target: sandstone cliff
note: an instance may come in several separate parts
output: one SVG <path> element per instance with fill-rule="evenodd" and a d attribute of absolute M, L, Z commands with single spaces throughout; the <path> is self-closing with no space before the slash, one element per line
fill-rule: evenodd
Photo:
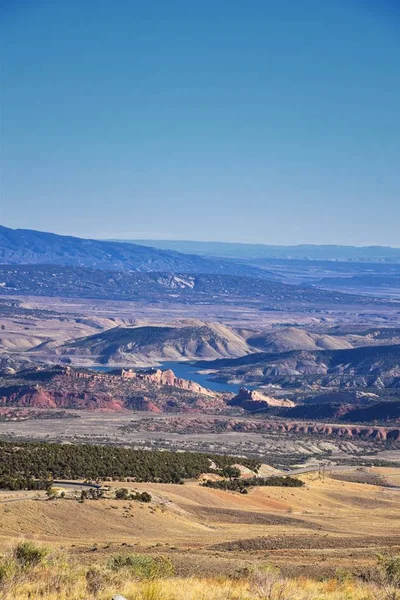
<path fill-rule="evenodd" d="M 5 376 L 2 380 L 11 383 L 0 387 L 0 406 L 31 407 L 45 409 L 63 408 L 92 410 L 97 409 L 116 411 L 125 409 L 154 412 L 173 411 L 222 410 L 227 408 L 223 397 L 208 390 L 194 382 L 176 377 L 172 370 L 151 369 L 144 371 L 118 370 L 110 373 L 104 373 L 68 367 L 55 367 L 51 369 L 31 369 L 20 374 Z"/>
<path fill-rule="evenodd" d="M 245 388 L 240 388 L 239 393 L 227 403 L 231 406 L 236 406 L 244 409 L 250 412 L 255 412 L 268 410 L 271 407 L 294 407 L 295 403 L 287 399 L 280 399 L 268 396 L 256 390 L 249 390 Z"/>

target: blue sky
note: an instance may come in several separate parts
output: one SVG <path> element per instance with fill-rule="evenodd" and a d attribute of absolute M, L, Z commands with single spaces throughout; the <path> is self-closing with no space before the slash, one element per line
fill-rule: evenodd
<path fill-rule="evenodd" d="M 396 0 L 285 0 L 213 0 L 79 1 L 3 0 L 0 9 L 1 63 L 1 224 L 13 227 L 31 228 L 89 237 L 194 239 L 284 244 L 311 243 L 378 244 L 400 246 L 400 7 Z"/>

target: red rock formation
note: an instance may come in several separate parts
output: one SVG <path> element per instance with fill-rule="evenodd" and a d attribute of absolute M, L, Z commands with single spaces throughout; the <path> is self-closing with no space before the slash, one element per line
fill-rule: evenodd
<path fill-rule="evenodd" d="M 240 388 L 239 392 L 228 404 L 231 406 L 237 406 L 251 412 L 256 412 L 265 410 L 271 407 L 294 407 L 295 403 L 286 399 L 279 399 L 268 396 L 256 390 L 249 390 L 245 388 Z"/>
<path fill-rule="evenodd" d="M 213 392 L 201 386 L 195 382 L 177 377 L 171 369 L 165 370 L 157 369 L 141 370 L 135 371 L 131 369 L 121 369 L 121 371 L 110 373 L 105 373 L 82 371 L 76 370 L 69 367 L 65 367 L 65 374 L 77 378 L 81 378 L 96 381 L 111 381 L 119 378 L 146 381 L 159 385 L 169 386 L 205 395 L 214 396 Z"/>
<path fill-rule="evenodd" d="M 95 394 L 84 393 L 77 395 L 69 393 L 48 391 L 42 387 L 38 386 L 33 388 L 25 388 L 0 398 L 0 406 L 11 406 L 41 408 L 54 408 L 85 409 L 89 410 L 98 409 L 105 409 L 115 411 L 123 409 L 123 403 L 114 399 L 111 395 L 105 393 Z"/>
<path fill-rule="evenodd" d="M 97 409 L 115 411 L 127 409 L 155 412 L 170 411 L 222 410 L 226 407 L 223 397 L 212 393 L 194 382 L 178 378 L 171 370 L 154 369 L 143 371 L 116 371 L 109 373 L 104 373 L 67 367 L 55 367 L 47 370 L 39 369 L 30 371 L 26 377 L 27 385 L 14 385 L 2 388 L 3 394 L 0 398 L 0 406 L 6 406 L 42 408 L 63 408 L 92 410 Z M 32 384 L 33 380 L 41 383 Z"/>
<path fill-rule="evenodd" d="M 129 378 L 135 378 L 146 381 L 152 382 L 158 385 L 164 385 L 186 390 L 206 395 L 213 395 L 213 393 L 209 390 L 192 381 L 179 378 L 175 376 L 174 372 L 170 369 L 164 371 L 160 369 L 153 369 L 146 371 L 139 371 L 135 372 L 131 371 L 125 372 L 124 377 L 127 377 L 127 372 Z"/>
<path fill-rule="evenodd" d="M 57 406 L 53 396 L 39 386 L 34 387 L 26 388 L 11 392 L 9 395 L 0 397 L 0 405 L 5 406 L 10 405 L 24 407 L 47 408 L 56 408 Z"/>

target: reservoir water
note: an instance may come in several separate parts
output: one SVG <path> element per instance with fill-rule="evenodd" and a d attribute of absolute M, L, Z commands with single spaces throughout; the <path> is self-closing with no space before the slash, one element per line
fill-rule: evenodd
<path fill-rule="evenodd" d="M 211 378 L 212 374 L 199 373 L 199 368 L 192 363 L 186 362 L 169 361 L 161 363 L 157 368 L 161 368 L 163 370 L 171 369 L 177 377 L 193 381 L 206 388 L 219 392 L 226 392 L 237 393 L 241 386 L 237 384 L 232 384 L 213 381 Z M 99 371 L 110 371 L 115 369 L 117 367 L 106 367 L 96 366 L 91 369 Z M 253 389 L 253 386 L 246 386 L 246 388 Z"/>

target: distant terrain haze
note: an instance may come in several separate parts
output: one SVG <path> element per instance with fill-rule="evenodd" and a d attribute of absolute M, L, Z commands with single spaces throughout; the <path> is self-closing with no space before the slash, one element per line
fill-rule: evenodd
<path fill-rule="evenodd" d="M 400 257 L 400 248 L 385 246 L 366 246 L 320 245 L 305 244 L 292 246 L 279 246 L 260 244 L 232 243 L 216 241 L 212 242 L 183 240 L 134 239 L 136 240 L 112 240 L 116 241 L 123 241 L 164 250 L 172 250 L 183 253 L 207 256 L 214 256 L 224 258 L 249 259 L 290 259 L 362 261 L 398 261 Z"/>

